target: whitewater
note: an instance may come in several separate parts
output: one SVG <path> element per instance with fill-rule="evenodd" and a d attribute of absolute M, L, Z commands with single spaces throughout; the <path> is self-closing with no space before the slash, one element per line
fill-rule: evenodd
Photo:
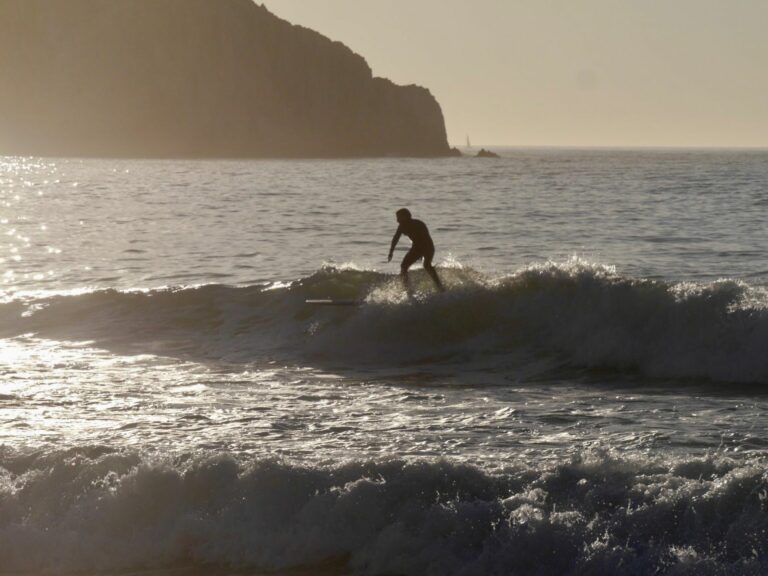
<path fill-rule="evenodd" d="M 500 159 L 265 161 L 169 161 L 0 158 L 0 574 L 333 574 L 390 575 L 581 574 L 768 574 L 768 430 L 768 151 L 502 149 Z M 416 294 L 407 298 L 396 274 L 407 240 L 388 265 L 386 256 L 401 206 L 428 224 L 437 247 L 435 262 L 447 290 L 438 294 L 418 264 L 412 274 Z M 314 298 L 360 299 L 359 307 L 317 307 L 305 303 Z"/>

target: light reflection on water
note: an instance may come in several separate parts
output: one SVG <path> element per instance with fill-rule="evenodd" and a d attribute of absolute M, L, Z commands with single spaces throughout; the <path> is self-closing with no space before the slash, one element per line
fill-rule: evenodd
<path fill-rule="evenodd" d="M 407 204 L 430 225 L 438 248 L 437 261 L 451 257 L 479 269 L 507 273 L 533 261 L 579 254 L 637 276 L 684 280 L 711 280 L 721 277 L 765 279 L 768 238 L 764 214 L 768 165 L 766 152 L 686 152 L 536 151 L 514 150 L 496 164 L 473 159 L 419 160 L 167 162 L 6 159 L 0 162 L 0 196 L 3 239 L 0 243 L 0 257 L 11 263 L 0 282 L 6 290 L 51 288 L 66 289 L 87 285 L 122 288 L 213 282 L 244 284 L 267 280 L 292 280 L 317 270 L 323 262 L 353 262 L 365 268 L 389 269 L 384 258 L 394 227 L 393 209 Z"/>
<path fill-rule="evenodd" d="M 722 397 L 683 388 L 619 389 L 592 381 L 508 385 L 497 375 L 443 372 L 441 377 L 424 379 L 422 375 L 394 371 L 388 375 L 336 374 L 297 367 L 207 366 L 147 355 L 120 356 L 90 347 L 87 343 L 40 341 L 30 337 L 4 341 L 0 353 L 3 380 L 0 389 L 0 444 L 61 449 L 98 445 L 133 447 L 160 453 L 212 450 L 262 457 L 280 455 L 303 460 L 336 461 L 351 457 L 374 458 L 383 456 L 460 458 L 491 468 L 507 465 L 511 454 L 537 460 L 558 458 L 587 449 L 603 448 L 622 453 L 651 455 L 660 449 L 685 453 L 762 453 L 768 445 L 768 436 L 761 423 L 768 412 L 768 397 Z"/>

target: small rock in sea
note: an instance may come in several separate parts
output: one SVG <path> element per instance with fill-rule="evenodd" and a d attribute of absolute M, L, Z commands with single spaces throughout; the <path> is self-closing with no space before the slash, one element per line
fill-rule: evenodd
<path fill-rule="evenodd" d="M 483 148 L 477 153 L 476 157 L 481 158 L 499 158 L 501 157 L 497 154 L 491 151 L 490 151 Z"/>

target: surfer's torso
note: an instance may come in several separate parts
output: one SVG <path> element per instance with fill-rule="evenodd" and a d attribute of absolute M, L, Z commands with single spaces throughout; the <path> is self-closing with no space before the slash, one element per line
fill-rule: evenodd
<path fill-rule="evenodd" d="M 408 237 L 411 241 L 414 249 L 422 251 L 434 251 L 434 245 L 427 227 L 422 221 L 416 219 L 412 219 L 404 223 L 400 224 L 398 232 Z"/>

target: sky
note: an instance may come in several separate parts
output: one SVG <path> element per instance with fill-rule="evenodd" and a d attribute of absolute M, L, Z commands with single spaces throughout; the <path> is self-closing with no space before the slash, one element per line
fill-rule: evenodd
<path fill-rule="evenodd" d="M 386 77 L 400 84 L 419 84 L 430 89 L 442 106 L 450 144 L 463 145 L 469 136 L 473 145 L 550 146 L 768 147 L 768 0 L 259 0 L 278 16 L 342 42 L 366 58 L 375 75 Z"/>

